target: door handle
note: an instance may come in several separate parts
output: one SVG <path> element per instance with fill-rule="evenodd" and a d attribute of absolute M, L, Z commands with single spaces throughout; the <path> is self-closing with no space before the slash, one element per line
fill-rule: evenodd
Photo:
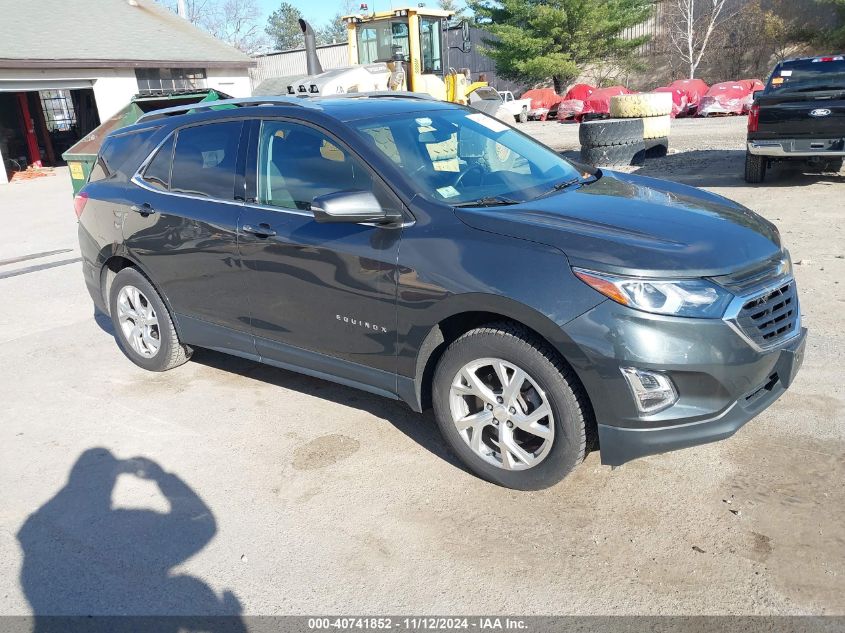
<path fill-rule="evenodd" d="M 148 216 L 156 212 L 149 203 L 144 203 L 140 205 L 132 205 L 130 208 L 131 211 L 138 213 L 143 216 Z"/>
<path fill-rule="evenodd" d="M 262 223 L 257 226 L 247 225 L 246 224 L 242 226 L 242 230 L 246 233 L 252 234 L 261 237 L 268 237 L 276 235 L 276 231 L 271 228 L 269 224 L 265 223 Z"/>

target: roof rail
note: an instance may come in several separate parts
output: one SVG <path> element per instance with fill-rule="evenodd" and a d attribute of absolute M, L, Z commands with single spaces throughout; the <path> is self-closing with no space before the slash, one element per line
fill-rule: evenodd
<path fill-rule="evenodd" d="M 334 98 L 381 98 L 385 97 L 404 98 L 409 98 L 422 100 L 437 101 L 437 99 L 428 93 L 421 93 L 406 91 L 398 91 L 387 90 L 383 91 L 357 92 L 351 92 L 327 95 L 313 95 L 313 97 Z"/>
<path fill-rule="evenodd" d="M 240 107 L 266 105 L 301 105 L 302 98 L 286 96 L 266 96 L 260 97 L 234 98 L 203 102 L 165 108 L 151 111 L 142 115 L 136 122 L 148 121 L 172 115 L 182 114 L 190 111 L 211 110 L 221 106 L 235 106 Z"/>
<path fill-rule="evenodd" d="M 300 106 L 314 99 L 323 98 L 327 99 L 346 98 L 409 98 L 421 100 L 436 101 L 437 99 L 426 93 L 418 93 L 406 91 L 391 91 L 354 92 L 326 95 L 313 94 L 298 96 L 286 95 L 224 99 L 220 100 L 196 103 L 153 110 L 142 115 L 136 122 L 145 122 L 173 115 L 181 114 L 191 111 L 212 110 L 220 106 L 235 106 L 240 107 L 270 105 L 293 105 Z"/>

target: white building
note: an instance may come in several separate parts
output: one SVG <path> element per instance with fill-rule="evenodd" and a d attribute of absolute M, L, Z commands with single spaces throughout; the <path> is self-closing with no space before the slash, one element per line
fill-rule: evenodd
<path fill-rule="evenodd" d="M 99 124 L 123 108 L 135 94 L 160 90 L 185 90 L 208 87 L 235 97 L 251 96 L 248 68 L 256 63 L 246 55 L 216 39 L 151 0 L 40 0 L 31 3 L 18 0 L 0 0 L 0 160 L 5 168 L 0 170 L 0 183 L 5 182 L 8 172 L 40 160 L 47 165 L 61 162 L 61 153 Z"/>

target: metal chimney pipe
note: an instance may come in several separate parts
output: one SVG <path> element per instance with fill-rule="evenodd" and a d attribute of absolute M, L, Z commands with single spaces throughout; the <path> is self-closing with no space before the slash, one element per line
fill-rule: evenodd
<path fill-rule="evenodd" d="M 323 70 L 317 55 L 316 46 L 316 36 L 314 31 L 310 25 L 304 20 L 300 18 L 298 21 L 301 29 L 304 35 L 305 43 L 306 67 L 308 75 L 322 74 Z"/>
<path fill-rule="evenodd" d="M 177 15 L 183 19 L 187 19 L 187 9 L 185 0 L 177 0 Z"/>

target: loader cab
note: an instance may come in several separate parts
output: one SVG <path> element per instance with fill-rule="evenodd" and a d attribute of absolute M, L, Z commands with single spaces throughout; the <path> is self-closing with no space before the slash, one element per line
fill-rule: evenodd
<path fill-rule="evenodd" d="M 408 89 L 414 91 L 426 91 L 424 86 L 427 82 L 421 76 L 434 76 L 443 79 L 447 69 L 444 38 L 444 24 L 454 13 L 449 11 L 419 7 L 398 8 L 390 11 L 368 13 L 366 5 L 361 5 L 361 13 L 344 17 L 348 31 L 349 65 L 391 62 L 399 54 L 405 59 L 408 82 Z"/>

